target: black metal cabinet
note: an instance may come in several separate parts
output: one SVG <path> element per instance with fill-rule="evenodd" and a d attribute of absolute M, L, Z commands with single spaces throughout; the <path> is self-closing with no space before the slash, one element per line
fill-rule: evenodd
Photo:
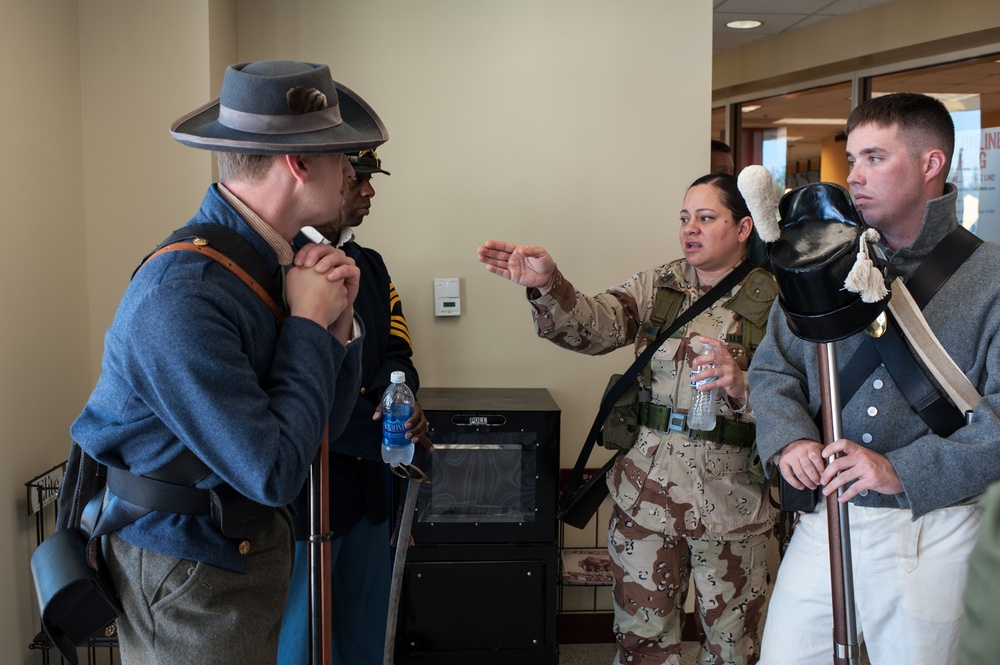
<path fill-rule="evenodd" d="M 558 564 L 556 507 L 559 451 L 559 409 L 546 389 L 421 388 L 418 397 L 430 424 L 435 450 L 425 463 L 431 483 L 420 490 L 413 525 L 414 544 L 408 551 L 397 627 L 396 662 L 403 664 L 554 665 L 557 661 L 556 630 Z"/>

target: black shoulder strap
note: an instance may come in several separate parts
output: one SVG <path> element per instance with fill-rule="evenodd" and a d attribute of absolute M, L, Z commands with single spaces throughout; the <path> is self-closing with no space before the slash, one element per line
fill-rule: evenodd
<path fill-rule="evenodd" d="M 564 514 L 583 478 L 584 470 L 590 455 L 613 405 L 622 395 L 663 342 L 734 287 L 751 272 L 754 266 L 750 261 L 744 261 L 711 289 L 680 314 L 669 326 L 660 332 L 656 339 L 650 342 L 615 384 L 605 394 L 583 447 L 564 488 L 559 503 L 559 512 Z M 609 462 L 601 471 L 606 471 L 611 468 Z"/>
<path fill-rule="evenodd" d="M 881 338 L 866 338 L 840 372 L 841 404 L 846 404 L 864 381 L 880 363 L 884 364 L 914 409 L 936 433 L 946 437 L 964 423 L 964 418 L 941 394 L 917 363 L 894 321 L 890 321 L 887 331 Z M 918 267 L 906 285 L 921 310 L 983 241 L 960 225 L 945 236 Z"/>
<path fill-rule="evenodd" d="M 56 516 L 56 529 L 75 528 L 81 525 L 82 516 L 86 506 L 94 496 L 99 494 L 103 497 L 106 480 L 106 468 L 89 455 L 74 441 L 71 446 L 62 483 L 59 489 Z"/>
<path fill-rule="evenodd" d="M 887 329 L 881 337 L 865 339 L 865 344 L 872 346 L 916 414 L 939 436 L 948 436 L 964 424 L 964 415 L 944 397 L 934 384 L 929 380 L 906 343 L 896 321 L 890 315 Z"/>
<path fill-rule="evenodd" d="M 228 262 L 206 252 L 209 256 L 232 270 L 234 264 L 249 277 L 249 281 L 237 271 L 232 271 L 257 292 L 254 283 L 260 286 L 273 303 L 284 309 L 280 278 L 276 279 L 269 267 L 254 247 L 238 233 L 226 227 L 211 223 L 190 223 L 176 230 L 162 242 L 151 252 L 144 257 L 133 273 L 133 278 L 146 261 L 158 253 L 176 243 L 206 241 L 210 247 L 214 247 Z M 267 302 L 269 301 L 258 291 L 259 295 Z M 276 309 L 272 303 L 268 303 L 269 307 Z"/>
<path fill-rule="evenodd" d="M 922 309 L 945 283 L 984 241 L 960 225 L 945 236 L 939 244 L 933 249 L 906 283 L 907 288 L 917 304 Z"/>
<path fill-rule="evenodd" d="M 97 497 L 86 503 L 87 516 L 80 520 L 88 530 L 91 540 L 130 524 L 152 510 L 189 514 L 208 514 L 210 507 L 210 493 L 192 486 L 212 471 L 189 449 L 185 448 L 176 459 L 152 473 L 140 477 L 123 470 L 98 465 L 108 486 L 117 496 L 132 504 L 132 508 L 122 511 L 110 518 L 102 515 Z M 280 280 L 276 280 L 264 260 L 247 240 L 231 229 L 213 223 L 191 223 L 175 231 L 143 258 L 132 274 L 133 278 L 147 261 L 160 253 L 182 249 L 200 251 L 207 257 L 223 265 L 235 274 L 265 302 L 280 324 L 285 315 L 284 303 L 280 289 Z M 99 464 L 81 449 L 83 459 Z"/>

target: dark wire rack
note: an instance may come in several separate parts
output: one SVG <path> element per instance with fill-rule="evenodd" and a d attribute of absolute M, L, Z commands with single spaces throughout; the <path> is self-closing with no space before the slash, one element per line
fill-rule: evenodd
<path fill-rule="evenodd" d="M 58 514 L 57 498 L 66 467 L 67 462 L 62 462 L 26 482 L 28 516 L 35 519 L 36 547 L 42 543 L 50 530 L 47 515 L 51 513 L 51 523 L 54 528 Z M 118 644 L 116 624 L 112 623 L 99 635 L 92 637 L 80 648 L 85 650 L 87 665 L 98 665 L 103 663 L 114 665 L 119 662 L 117 656 Z M 29 651 L 40 651 L 43 665 L 50 665 L 55 662 L 64 665 L 68 662 L 59 654 L 43 630 L 39 631 L 28 646 Z"/>

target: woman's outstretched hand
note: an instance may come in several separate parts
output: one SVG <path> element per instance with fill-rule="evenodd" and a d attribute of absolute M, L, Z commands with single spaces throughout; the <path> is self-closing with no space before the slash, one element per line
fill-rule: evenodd
<path fill-rule="evenodd" d="M 555 262 L 544 248 L 510 243 L 502 241 L 488 240 L 478 248 L 477 260 L 486 266 L 487 270 L 522 286 L 538 288 L 544 295 L 550 289 L 555 275 Z"/>

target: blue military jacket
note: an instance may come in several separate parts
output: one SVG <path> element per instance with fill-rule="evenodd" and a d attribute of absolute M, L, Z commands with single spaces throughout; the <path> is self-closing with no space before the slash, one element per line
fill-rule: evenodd
<path fill-rule="evenodd" d="M 225 482 L 253 501 L 276 507 L 291 503 L 303 484 L 328 421 L 335 438 L 352 408 L 360 376 L 361 339 L 343 345 L 323 327 L 308 319 L 291 316 L 280 326 L 262 300 L 226 268 L 194 252 L 173 252 L 149 260 L 130 282 L 106 336 L 101 376 L 82 413 L 70 428 L 74 441 L 99 462 L 141 475 L 157 470 L 189 448 L 212 472 L 196 485 L 208 489 Z M 120 537 L 136 546 L 244 572 L 247 557 L 239 552 L 239 543 L 224 536 L 207 517 L 153 512 L 119 530 Z M 220 224 L 241 234 L 260 254 L 279 281 L 282 269 L 272 249 L 212 186 L 192 222 Z M 111 494 L 107 511 L 120 510 L 119 499 Z"/>

